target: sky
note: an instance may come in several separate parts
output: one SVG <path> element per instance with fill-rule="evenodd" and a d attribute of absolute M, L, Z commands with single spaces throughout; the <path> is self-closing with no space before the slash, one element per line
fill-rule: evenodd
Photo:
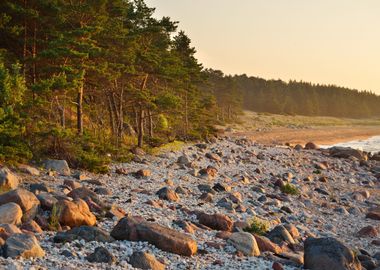
<path fill-rule="evenodd" d="M 380 94 L 380 0 L 145 0 L 150 7 L 156 7 L 155 17 L 168 16 L 179 22 L 179 29 L 184 30 L 191 39 L 193 45 L 197 50 L 197 57 L 205 67 L 222 70 L 225 74 L 245 74 L 269 79 L 298 80 L 316 83 L 331 84 L 362 90 L 369 90 Z"/>

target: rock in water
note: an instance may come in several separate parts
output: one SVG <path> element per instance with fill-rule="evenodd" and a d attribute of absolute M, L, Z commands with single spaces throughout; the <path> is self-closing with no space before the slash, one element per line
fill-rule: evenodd
<path fill-rule="evenodd" d="M 142 241 L 146 241 L 162 250 L 185 256 L 191 256 L 197 253 L 197 243 L 189 236 L 172 229 L 165 227 L 155 223 L 145 221 L 142 217 L 126 217 L 121 219 L 111 232 L 111 236 L 117 240 Z"/>
<path fill-rule="evenodd" d="M 240 251 L 247 256 L 258 256 L 260 255 L 260 251 L 259 249 L 256 241 L 252 234 L 245 232 L 236 232 L 238 233 L 233 233 L 228 240 L 228 242 L 232 244 L 236 249 Z"/>
<path fill-rule="evenodd" d="M 36 214 L 39 207 L 40 203 L 36 196 L 32 193 L 24 189 L 20 188 L 19 188 L 17 189 L 16 189 L 0 195 L 0 205 L 6 204 L 12 202 L 18 204 L 21 208 L 23 212 L 22 222 L 28 221 L 34 218 Z"/>
<path fill-rule="evenodd" d="M 97 247 L 93 253 L 86 257 L 86 258 L 89 262 L 102 263 L 106 263 L 111 264 L 115 262 L 116 260 L 116 259 L 106 248 L 102 247 Z"/>
<path fill-rule="evenodd" d="M 135 268 L 147 270 L 151 269 L 152 270 L 163 270 L 165 269 L 165 265 L 160 262 L 156 259 L 154 255 L 146 252 L 134 252 L 130 258 L 129 263 Z"/>
<path fill-rule="evenodd" d="M 334 238 L 309 238 L 305 241 L 304 260 L 304 268 L 312 270 L 362 270 L 360 263 L 351 250 L 338 240 Z"/>
<path fill-rule="evenodd" d="M 70 169 L 66 160 L 46 160 L 44 166 L 47 170 L 52 170 L 57 172 L 62 175 L 67 176 L 69 176 L 71 173 Z"/>
<path fill-rule="evenodd" d="M 19 180 L 18 180 L 17 176 L 12 173 L 6 168 L 0 170 L 0 193 L 5 191 L 11 190 L 17 188 L 19 184 Z"/>
<path fill-rule="evenodd" d="M 17 258 L 21 257 L 26 258 L 31 258 L 44 257 L 45 253 L 40 246 L 35 236 L 28 234 L 24 234 L 18 233 L 12 235 L 7 239 L 3 249 L 4 257 Z"/>
<path fill-rule="evenodd" d="M 12 224 L 17 225 L 21 223 L 21 219 L 23 215 L 23 214 L 22 210 L 18 204 L 12 202 L 0 206 L 0 224 Z"/>
<path fill-rule="evenodd" d="M 316 150 L 320 148 L 316 145 L 316 144 L 312 142 L 308 142 L 305 146 L 305 149 L 308 150 Z"/>
<path fill-rule="evenodd" d="M 347 147 L 333 147 L 329 149 L 329 152 L 332 157 L 349 159 L 348 158 L 354 157 L 360 160 L 366 160 L 367 158 L 367 157 L 362 151 L 355 149 Z"/>

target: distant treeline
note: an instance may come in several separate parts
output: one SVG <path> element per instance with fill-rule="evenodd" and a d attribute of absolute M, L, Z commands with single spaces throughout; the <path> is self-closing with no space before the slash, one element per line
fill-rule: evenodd
<path fill-rule="evenodd" d="M 220 71 L 210 70 L 206 70 L 219 99 L 224 98 L 228 103 L 227 108 L 236 108 L 228 110 L 237 112 L 241 108 L 258 112 L 266 112 L 280 114 L 315 116 L 327 116 L 357 118 L 362 118 L 380 116 L 380 96 L 371 92 L 354 90 L 333 85 L 324 85 L 293 81 L 287 82 L 279 80 L 267 80 L 255 77 L 249 77 L 245 75 L 227 76 Z"/>

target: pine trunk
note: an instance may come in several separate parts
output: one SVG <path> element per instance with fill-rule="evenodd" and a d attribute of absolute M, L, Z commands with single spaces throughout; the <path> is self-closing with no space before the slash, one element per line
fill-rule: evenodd
<path fill-rule="evenodd" d="M 83 133 L 83 99 L 84 85 L 83 87 L 84 82 L 82 82 L 81 85 L 78 90 L 77 97 L 77 131 L 79 135 L 82 135 Z"/>

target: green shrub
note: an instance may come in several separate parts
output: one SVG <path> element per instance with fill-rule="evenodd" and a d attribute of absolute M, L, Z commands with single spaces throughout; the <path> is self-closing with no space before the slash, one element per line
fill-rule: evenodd
<path fill-rule="evenodd" d="M 288 183 L 286 184 L 285 185 L 281 187 L 281 191 L 284 193 L 291 195 L 299 195 L 300 193 L 298 189 L 298 188 L 291 184 Z"/>
<path fill-rule="evenodd" d="M 101 156 L 95 153 L 91 152 L 82 152 L 80 157 L 78 161 L 78 165 L 79 167 L 95 173 L 100 173 L 104 174 L 109 172 L 110 169 L 108 165 L 111 161 L 110 158 L 109 158 L 105 156 Z"/>
<path fill-rule="evenodd" d="M 249 223 L 249 227 L 244 228 L 244 231 L 247 232 L 254 234 L 261 235 L 265 235 L 269 230 L 269 222 L 256 217 L 255 217 L 251 219 Z"/>
<path fill-rule="evenodd" d="M 61 212 L 61 208 L 55 204 L 54 204 L 52 208 L 51 213 L 49 219 L 49 229 L 55 231 L 59 229 L 60 227 L 59 219 Z"/>

